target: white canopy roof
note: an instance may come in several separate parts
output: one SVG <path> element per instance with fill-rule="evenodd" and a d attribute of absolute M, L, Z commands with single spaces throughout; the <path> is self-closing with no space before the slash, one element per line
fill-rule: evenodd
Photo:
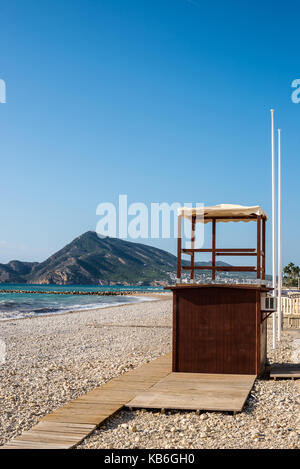
<path fill-rule="evenodd" d="M 217 222 L 229 222 L 231 221 L 236 222 L 241 221 L 245 222 L 249 222 L 251 220 L 243 218 L 246 217 L 257 216 L 261 215 L 267 219 L 267 214 L 262 210 L 260 206 L 246 206 L 230 204 L 219 204 L 219 205 L 204 207 L 192 207 L 194 208 L 182 207 L 178 208 L 178 215 L 184 218 L 191 220 L 192 216 L 196 216 L 196 222 L 202 222 L 206 223 L 210 222 L 212 218 L 217 217 Z"/>

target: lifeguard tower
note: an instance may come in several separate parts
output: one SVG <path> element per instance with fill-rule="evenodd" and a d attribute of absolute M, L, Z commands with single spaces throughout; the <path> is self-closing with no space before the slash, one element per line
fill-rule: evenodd
<path fill-rule="evenodd" d="M 177 372 L 260 375 L 264 371 L 267 354 L 267 317 L 275 311 L 274 298 L 267 295 L 271 289 L 265 285 L 266 247 L 266 228 L 267 214 L 258 206 L 247 206 L 222 204 L 216 206 L 193 208 L 182 207 L 178 211 L 178 233 L 177 284 L 169 287 L 173 293 L 173 335 L 172 372 Z M 257 227 L 256 247 L 251 248 L 217 247 L 217 224 L 226 222 L 255 222 Z M 216 283 L 216 275 L 218 271 L 237 272 L 255 272 L 253 284 Z M 212 247 L 207 249 L 195 248 L 195 233 L 196 223 L 212 224 Z M 254 265 L 245 266 L 217 265 L 216 258 L 225 256 L 246 256 L 255 260 Z M 182 247 L 182 224 L 184 219 L 191 223 L 191 247 L 187 248 Z M 211 283 L 195 283 L 195 273 L 199 270 L 211 270 Z M 196 261 L 196 253 L 211 253 L 211 265 L 199 265 Z M 182 271 L 190 271 L 190 284 L 182 283 Z M 182 253 L 190 256 L 190 264 L 182 263 Z"/>
<path fill-rule="evenodd" d="M 266 227 L 267 215 L 259 206 L 223 205 L 210 207 L 192 208 L 181 207 L 178 211 L 178 248 L 177 281 L 175 285 L 165 287 L 173 291 L 173 334 L 172 361 L 169 374 L 146 391 L 139 394 L 127 404 L 131 408 L 148 408 L 226 411 L 241 412 L 256 378 L 264 372 L 267 356 L 267 317 L 276 310 L 275 300 L 266 284 Z M 216 238 L 217 224 L 223 222 L 249 222 L 256 223 L 256 246 L 250 248 L 218 247 Z M 195 247 L 196 223 L 212 224 L 212 245 L 208 249 Z M 215 275 L 219 272 L 253 272 L 252 283 L 224 283 Z M 246 256 L 255 261 L 254 265 L 244 266 L 220 265 L 216 259 L 223 256 Z M 191 247 L 182 247 L 182 226 L 184 219 L 191 223 Z M 195 272 L 199 270 L 211 270 L 211 279 L 200 283 L 195 283 Z M 205 253 L 211 253 L 211 265 L 200 265 L 195 255 Z M 189 283 L 183 282 L 182 272 L 189 272 Z M 189 255 L 189 261 L 182 261 L 182 254 Z"/>

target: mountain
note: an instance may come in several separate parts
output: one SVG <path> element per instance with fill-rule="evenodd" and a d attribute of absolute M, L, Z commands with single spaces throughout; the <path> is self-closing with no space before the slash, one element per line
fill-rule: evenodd
<path fill-rule="evenodd" d="M 154 284 L 158 282 L 169 282 L 171 278 L 175 276 L 177 257 L 163 250 L 146 245 L 122 240 L 117 238 L 99 237 L 95 232 L 89 231 L 78 237 L 63 248 L 41 263 L 36 263 L 12 261 L 7 264 L 0 264 L 0 283 L 59 284 L 113 284 L 117 283 L 126 284 Z M 222 262 L 217 263 L 221 265 L 229 265 Z M 202 266 L 210 263 L 201 262 Z"/>
<path fill-rule="evenodd" d="M 36 262 L 24 262 L 13 260 L 6 264 L 0 264 L 0 283 L 26 283 L 26 277 L 38 263 Z"/>
<path fill-rule="evenodd" d="M 129 242 L 116 238 L 100 237 L 94 232 L 89 231 L 75 239 L 69 244 L 43 262 L 34 267 L 27 277 L 27 282 L 32 283 L 82 284 L 134 283 L 141 282 L 149 283 L 155 280 L 165 280 L 169 278 L 166 272 L 174 271 L 177 257 L 162 250 L 142 244 Z"/>

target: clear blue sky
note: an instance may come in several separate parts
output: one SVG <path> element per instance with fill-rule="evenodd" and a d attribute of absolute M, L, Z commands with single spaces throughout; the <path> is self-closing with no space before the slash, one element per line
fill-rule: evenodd
<path fill-rule="evenodd" d="M 259 204 L 271 215 L 270 143 L 269 111 L 272 106 L 276 111 L 276 126 L 283 128 L 283 262 L 300 262 L 299 180 L 300 106 L 291 102 L 291 81 L 300 77 L 299 58 L 299 23 L 300 5 L 295 2 L 250 1 L 150 0 L 7 0 L 0 3 L 1 26 L 0 78 L 5 80 L 7 88 L 7 104 L 0 104 L 1 196 L 0 263 L 15 258 L 23 260 L 42 260 L 81 233 L 97 226 L 96 206 L 103 201 L 116 202 L 118 194 L 128 194 L 129 202 L 185 202 Z M 228 246 L 238 245 L 252 246 L 247 231 L 231 224 L 220 229 Z M 175 252 L 175 241 L 140 240 Z"/>

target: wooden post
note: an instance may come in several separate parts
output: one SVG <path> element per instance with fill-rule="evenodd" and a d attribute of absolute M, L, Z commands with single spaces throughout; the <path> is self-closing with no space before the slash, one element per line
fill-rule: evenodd
<path fill-rule="evenodd" d="M 191 246 L 192 250 L 194 249 L 195 243 L 195 223 L 196 217 L 194 214 L 192 217 L 192 223 L 191 242 Z M 194 280 L 194 263 L 195 255 L 194 251 L 192 251 L 191 254 L 191 269 L 190 278 L 193 282 Z"/>
<path fill-rule="evenodd" d="M 257 279 L 260 279 L 261 277 L 261 217 L 259 214 L 257 217 Z"/>
<path fill-rule="evenodd" d="M 181 254 L 182 248 L 181 250 L 182 238 L 181 240 L 182 234 L 182 220 L 181 215 L 178 215 L 178 231 L 177 235 L 178 239 L 177 240 L 177 282 L 180 282 L 181 278 Z"/>
<path fill-rule="evenodd" d="M 262 221 L 262 248 L 263 252 L 262 265 L 262 279 L 265 280 L 266 276 L 266 221 L 265 216 Z"/>
<path fill-rule="evenodd" d="M 216 272 L 214 268 L 216 264 L 216 220 L 214 217 L 212 220 L 212 268 L 213 266 L 212 273 L 212 280 L 215 280 L 216 274 Z"/>

